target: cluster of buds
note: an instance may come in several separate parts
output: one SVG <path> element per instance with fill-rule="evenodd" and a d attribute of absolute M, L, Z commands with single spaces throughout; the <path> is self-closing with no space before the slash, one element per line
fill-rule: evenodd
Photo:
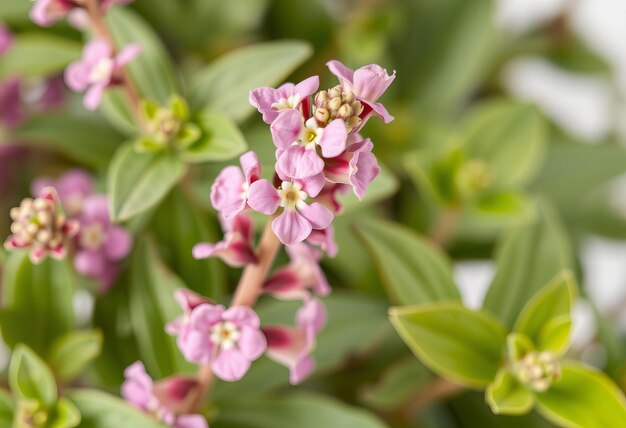
<path fill-rule="evenodd" d="M 22 201 L 19 207 L 14 208 L 9 212 L 13 222 L 11 226 L 11 234 L 5 242 L 5 246 L 8 250 L 21 249 L 29 249 L 32 263 L 40 263 L 48 254 L 57 259 L 65 258 L 68 242 L 78 233 L 79 224 L 76 220 L 68 219 L 60 211 L 58 197 L 54 188 L 48 187 L 42 190 L 41 196 L 34 199 L 28 197 Z"/>
<path fill-rule="evenodd" d="M 254 151 L 240 156 L 240 167 L 228 166 L 220 172 L 211 189 L 211 203 L 218 212 L 225 234 L 224 240 L 217 243 L 198 243 L 193 250 L 194 258 L 218 257 L 231 266 L 241 267 L 258 262 L 253 240 L 253 223 L 246 211 L 251 210 L 273 217 L 270 229 L 285 247 L 290 263 L 275 270 L 264 282 L 259 293 L 283 300 L 297 300 L 303 303 L 296 313 L 294 325 L 261 325 L 261 320 L 251 308 L 239 306 L 226 308 L 185 290 L 176 295 L 185 315 L 168 326 L 168 332 L 177 336 L 178 346 L 187 360 L 194 363 L 209 365 L 217 377 L 229 381 L 239 380 L 246 373 L 252 362 L 264 353 L 272 360 L 289 368 L 291 384 L 299 383 L 311 373 L 316 364 L 311 356 L 317 335 L 326 323 L 326 309 L 319 298 L 328 295 L 331 289 L 319 264 L 324 252 L 333 257 L 337 250 L 331 222 L 341 209 L 337 196 L 351 187 L 359 199 L 363 198 L 367 187 L 380 171 L 370 140 L 361 136 L 359 132 L 370 117 L 377 115 L 387 122 L 393 119 L 377 100 L 396 77 L 375 64 L 352 71 L 335 60 L 327 64 L 341 83 L 330 89 L 317 92 L 320 80 L 316 75 L 296 84 L 288 83 L 276 88 L 261 88 L 251 91 L 250 100 L 269 125 L 276 150 L 276 163 L 271 180 L 262 178 L 260 162 Z"/>
<path fill-rule="evenodd" d="M 546 351 L 540 352 L 529 352 L 522 358 L 514 362 L 514 373 L 521 383 L 527 385 L 536 392 L 543 392 L 549 389 L 552 383 L 560 378 L 561 374 L 560 366 L 554 355 L 550 352 Z"/>
<path fill-rule="evenodd" d="M 85 25 L 85 20 L 88 19 L 85 11 L 87 0 L 35 0 L 30 13 L 31 20 L 41 27 L 48 27 L 60 20 L 67 18 L 70 23 L 75 26 L 81 27 Z M 103 13 L 114 4 L 128 4 L 134 0 L 98 0 L 100 9 Z"/>
<path fill-rule="evenodd" d="M 98 282 L 101 292 L 107 291 L 113 283 L 118 274 L 119 264 L 130 252 L 132 245 L 132 238 L 129 232 L 117 225 L 111 224 L 107 196 L 93 191 L 94 184 L 91 176 L 85 171 L 78 169 L 68 171 L 57 179 L 41 178 L 34 181 L 31 192 L 35 195 L 45 195 L 45 188 L 55 188 L 60 201 L 71 221 L 80 225 L 80 229 L 73 242 L 76 249 L 73 260 L 75 269 L 81 274 Z"/>

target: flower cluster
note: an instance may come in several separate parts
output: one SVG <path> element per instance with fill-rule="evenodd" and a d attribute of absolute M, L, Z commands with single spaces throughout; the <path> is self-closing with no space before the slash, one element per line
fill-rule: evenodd
<path fill-rule="evenodd" d="M 218 213 L 225 233 L 224 239 L 217 243 L 199 243 L 192 249 L 195 259 L 218 257 L 233 268 L 257 264 L 260 256 L 254 249 L 254 224 L 246 212 L 250 209 L 275 218 L 271 222 L 271 230 L 284 246 L 290 260 L 288 265 L 278 268 L 263 282 L 258 294 L 265 294 L 281 300 L 300 300 L 302 305 L 295 315 L 294 326 L 261 326 L 260 319 L 251 308 L 236 305 L 227 309 L 187 290 L 178 292 L 176 296 L 184 312 L 183 316 L 168 326 L 168 333 L 176 335 L 179 348 L 188 361 L 210 366 L 214 374 L 223 380 L 234 381 L 244 376 L 252 362 L 263 354 L 290 369 L 290 383 L 299 383 L 311 373 L 315 365 L 310 355 L 314 347 L 316 336 L 326 323 L 326 309 L 318 298 L 328 295 L 331 289 L 319 264 L 324 251 L 332 257 L 337 253 L 331 221 L 341 208 L 335 196 L 351 187 L 358 198 L 363 198 L 367 187 L 380 171 L 370 140 L 361 136 L 359 132 L 370 117 L 377 115 L 387 122 L 393 119 L 377 100 L 395 78 L 379 66 L 371 65 L 353 71 L 334 60 L 327 64 L 341 83 L 330 89 L 317 92 L 320 80 L 316 75 L 298 84 L 287 83 L 277 89 L 262 88 L 251 91 L 249 100 L 259 111 L 270 128 L 276 150 L 276 162 L 272 181 L 262 178 L 261 167 L 258 157 L 253 151 L 240 156 L 240 167 L 228 166 L 220 172 L 211 189 L 211 203 Z"/>
<path fill-rule="evenodd" d="M 100 285 L 100 291 L 107 291 L 118 275 L 119 262 L 127 256 L 132 246 L 132 238 L 129 232 L 121 227 L 111 223 L 106 195 L 93 192 L 94 185 L 91 176 L 83 170 L 75 169 L 67 172 L 56 180 L 41 178 L 34 181 L 32 191 L 34 195 L 41 195 L 45 188 L 55 188 L 68 217 L 80 225 L 80 230 L 74 239 L 74 243 L 76 251 L 74 255 L 74 266 L 77 271 L 85 276 L 96 280 Z"/>
<path fill-rule="evenodd" d="M 144 365 L 140 362 L 135 362 L 124 371 L 125 380 L 121 388 L 122 397 L 138 409 L 152 416 L 157 420 L 175 428 L 208 428 L 208 424 L 203 416 L 196 414 L 182 414 L 185 408 L 197 393 L 197 383 L 195 379 L 184 376 L 174 376 L 155 383 L 146 372 Z"/>
<path fill-rule="evenodd" d="M 41 27 L 48 27 L 62 19 L 67 18 L 71 24 L 80 26 L 85 22 L 86 14 L 84 10 L 86 7 L 86 0 L 35 0 L 33 7 L 30 13 L 31 20 Z M 102 0 L 99 5 L 101 10 L 104 12 L 111 6 L 116 3 L 123 4 L 128 4 L 134 0 Z"/>

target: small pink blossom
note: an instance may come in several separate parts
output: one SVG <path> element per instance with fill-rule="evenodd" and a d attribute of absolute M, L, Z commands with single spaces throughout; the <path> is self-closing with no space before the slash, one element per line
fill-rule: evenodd
<path fill-rule="evenodd" d="M 223 218 L 227 220 L 232 218 L 245 209 L 250 185 L 259 179 L 261 173 L 259 160 L 255 153 L 250 151 L 244 154 L 240 157 L 241 169 L 234 166 L 228 166 L 221 171 L 211 188 L 211 201 L 214 208 L 220 213 Z"/>
<path fill-rule="evenodd" d="M 69 20 L 73 20 L 72 15 L 83 12 L 84 6 L 84 0 L 35 0 L 34 4 L 30 12 L 30 17 L 33 22 L 42 27 L 49 27 L 58 21 L 67 17 Z M 128 4 L 135 0 L 102 0 L 100 7 L 101 11 L 105 12 L 108 8 L 114 4 Z"/>
<path fill-rule="evenodd" d="M 94 186 L 92 177 L 87 171 L 77 168 L 67 171 L 56 180 L 46 177 L 36 179 L 31 186 L 32 195 L 39 196 L 45 187 L 52 187 L 56 190 L 60 200 L 68 216 L 72 218 L 78 216 L 82 211 L 85 200 L 93 191 Z"/>
<path fill-rule="evenodd" d="M 317 202 L 310 204 L 305 203 L 305 200 L 318 194 L 324 185 L 324 178 L 322 174 L 302 180 L 283 181 L 278 190 L 268 180 L 259 180 L 250 186 L 248 203 L 252 209 L 267 215 L 273 215 L 279 207 L 283 208 L 282 213 L 272 221 L 272 229 L 284 245 L 292 245 L 307 239 L 313 229 L 324 229 L 330 225 L 333 219 L 333 214 L 329 209 Z"/>
<path fill-rule="evenodd" d="M 268 343 L 267 356 L 277 362 L 289 368 L 290 374 L 290 383 L 295 385 L 303 381 L 314 369 L 315 363 L 310 354 L 314 347 L 316 336 L 326 323 L 326 311 L 324 306 L 320 301 L 313 299 L 305 302 L 303 307 L 299 309 L 296 315 L 296 327 L 278 326 L 264 326 L 262 330 L 265 335 Z"/>
<path fill-rule="evenodd" d="M 332 224 L 326 228 L 322 230 L 313 230 L 307 239 L 308 243 L 318 247 L 324 251 L 330 257 L 335 257 L 338 251 L 338 247 L 335 241 L 334 236 L 334 228 Z"/>
<path fill-rule="evenodd" d="M 260 88 L 250 91 L 249 102 L 263 115 L 263 119 L 267 124 L 271 124 L 278 116 L 279 112 L 291 109 L 298 110 L 302 103 L 304 112 L 310 108 L 310 97 L 319 87 L 319 76 L 313 76 L 295 85 L 292 83 L 286 83 L 282 85 L 277 89 L 265 87 Z"/>
<path fill-rule="evenodd" d="M 177 336 L 178 346 L 182 348 L 184 345 L 191 323 L 191 312 L 197 307 L 202 304 L 213 304 L 213 301 L 198 294 L 188 289 L 179 289 L 174 294 L 175 299 L 183 310 L 183 315 L 166 325 L 165 329 L 168 334 Z"/>
<path fill-rule="evenodd" d="M 366 107 L 361 116 L 362 122 L 360 127 L 362 127 L 367 117 L 372 114 L 376 114 L 383 119 L 385 123 L 391 122 L 394 118 L 390 115 L 382 104 L 376 102 L 380 96 L 384 93 L 395 78 L 395 70 L 391 76 L 379 65 L 373 64 L 362 67 L 356 70 L 352 70 L 348 68 L 339 61 L 333 60 L 327 63 L 328 68 L 334 75 L 338 77 L 344 90 L 353 92 L 357 99 L 363 103 Z"/>
<path fill-rule="evenodd" d="M 319 265 L 322 255 L 319 250 L 315 249 L 304 243 L 299 243 L 285 247 L 291 261 L 289 265 L 280 269 L 267 279 L 263 285 L 263 292 L 284 300 L 305 300 L 311 298 L 311 292 L 319 296 L 325 296 L 329 294 L 331 290 L 323 271 Z"/>
<path fill-rule="evenodd" d="M 266 351 L 266 340 L 259 327 L 260 323 L 259 317 L 250 307 L 236 306 L 226 309 L 221 305 L 203 303 L 191 310 L 189 326 L 185 331 L 185 339 L 178 341 L 181 352 L 188 361 L 197 364 L 209 364 L 216 376 L 225 381 L 235 381 L 241 379 L 250 368 L 251 362 L 259 358 Z"/>
<path fill-rule="evenodd" d="M 337 157 L 325 160 L 324 173 L 327 179 L 332 182 L 347 184 L 351 185 L 355 194 L 360 200 L 364 197 L 367 186 L 373 181 L 380 172 L 380 168 L 376 158 L 372 152 L 373 145 L 370 139 L 366 139 L 351 144 L 346 151 Z"/>
<path fill-rule="evenodd" d="M 7 27 L 0 23 L 0 56 L 6 53 L 11 47 L 13 43 L 13 37 L 11 33 Z"/>
<path fill-rule="evenodd" d="M 157 420 L 175 428 L 208 428 L 208 424 L 205 418 L 196 414 L 181 414 L 189 401 L 194 399 L 198 391 L 198 385 L 195 379 L 183 376 L 174 376 L 155 383 L 146 372 L 144 365 L 138 360 L 124 371 L 125 380 L 121 387 L 121 394 L 124 399 L 139 410 L 152 416 Z"/>
<path fill-rule="evenodd" d="M 205 243 L 200 243 L 195 245 L 192 250 L 193 257 L 196 259 L 203 259 L 211 257 L 218 257 L 231 267 L 241 267 L 251 263 L 257 263 L 257 258 L 253 246 L 253 224 L 251 219 L 245 214 L 239 214 L 230 221 L 224 221 L 228 226 L 223 240 L 215 244 Z"/>
<path fill-rule="evenodd" d="M 123 67 L 135 58 L 141 52 L 141 47 L 137 44 L 129 44 L 116 55 L 112 46 L 106 40 L 96 39 L 86 45 L 83 52 L 83 58 L 69 65 L 65 73 L 65 81 L 70 88 L 77 92 L 86 92 L 84 103 L 85 107 L 92 110 L 99 106 L 104 91 L 111 86 L 119 83 L 119 75 Z"/>
<path fill-rule="evenodd" d="M 120 261 L 124 259 L 130 251 L 132 246 L 132 237 L 128 231 L 121 227 L 111 223 L 108 205 L 107 196 L 102 194 L 95 194 L 86 198 L 80 215 L 77 217 L 81 225 L 81 229 L 77 239 L 77 252 L 74 259 L 74 266 L 78 272 L 90 278 L 97 280 L 102 286 L 102 291 L 107 291 L 117 277 Z"/>
<path fill-rule="evenodd" d="M 277 154 L 277 170 L 281 176 L 301 179 L 313 176 L 322 172 L 324 165 L 324 158 L 330 158 L 338 156 L 345 150 L 348 136 L 345 124 L 341 119 L 332 120 L 326 127 L 321 127 L 315 118 L 310 118 L 304 121 L 301 113 L 295 110 L 287 110 L 280 113 L 270 127 L 274 143 L 279 150 Z M 318 146 L 321 150 L 321 158 L 317 151 Z"/>
<path fill-rule="evenodd" d="M 78 233 L 80 226 L 76 220 L 68 219 L 64 215 L 57 212 L 59 203 L 56 191 L 52 188 L 47 188 L 42 191 L 41 196 L 35 199 L 27 198 L 22 201 L 20 206 L 12 209 L 10 215 L 13 222 L 11 226 L 11 234 L 4 243 L 6 250 L 25 249 L 30 249 L 29 257 L 33 263 L 40 263 L 48 254 L 57 259 L 64 259 L 67 252 L 67 246 L 73 237 Z"/>

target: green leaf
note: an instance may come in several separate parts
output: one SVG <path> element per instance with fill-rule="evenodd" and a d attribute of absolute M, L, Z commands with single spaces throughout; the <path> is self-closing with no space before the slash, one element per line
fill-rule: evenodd
<path fill-rule="evenodd" d="M 356 227 L 356 232 L 365 244 L 377 267 L 380 276 L 389 294 L 396 303 L 407 305 L 412 304 L 418 304 L 459 298 L 459 294 L 453 281 L 450 263 L 439 249 L 419 236 L 413 231 L 402 226 L 378 220 L 374 221 L 360 222 Z"/>
<path fill-rule="evenodd" d="M 75 285 L 75 278 L 68 261 L 56 261 L 48 258 L 39 265 L 32 265 L 26 251 L 18 251 L 10 254 L 4 267 L 2 285 L 3 308 L 0 313 L 0 324 L 4 341 L 11 349 L 21 342 L 27 344 L 42 356 L 46 354 L 52 342 L 72 329 L 74 322 L 72 301 Z"/>
<path fill-rule="evenodd" d="M 391 365 L 377 384 L 367 388 L 362 395 L 362 399 L 367 405 L 380 410 L 387 410 L 398 408 L 407 402 L 416 395 L 433 380 L 433 376 L 423 365 L 416 362 L 415 358 L 410 357 L 398 363 Z"/>
<path fill-rule="evenodd" d="M 79 116 L 62 113 L 47 114 L 32 116 L 25 122 L 11 132 L 12 137 L 31 145 L 38 147 L 54 149 L 74 161 L 93 168 L 104 169 L 121 141 L 121 136 L 103 121 L 94 116 Z"/>
<path fill-rule="evenodd" d="M 117 397 L 99 391 L 91 390 L 75 390 L 66 395 L 79 409 L 81 416 L 80 428 L 115 428 L 126 427 L 149 428 L 164 428 L 167 426 L 158 422 L 148 415 L 137 410 L 133 407 Z"/>
<path fill-rule="evenodd" d="M 249 105 L 248 100 L 249 91 L 259 87 L 271 87 L 279 84 L 311 55 L 312 50 L 309 44 L 301 41 L 274 41 L 244 47 L 225 55 L 212 63 L 196 75 L 191 87 L 192 105 L 199 109 L 207 108 L 231 117 L 235 122 L 242 122 L 252 113 L 253 107 Z"/>
<path fill-rule="evenodd" d="M 622 428 L 626 419 L 626 401 L 623 394 L 610 378 L 601 372 L 576 362 L 565 362 L 561 364 L 562 372 L 561 378 L 552 384 L 546 392 L 537 394 L 538 410 L 550 421 L 560 426 L 569 427 L 592 428 Z"/>
<path fill-rule="evenodd" d="M 526 335 L 519 333 L 510 333 L 507 337 L 507 348 L 509 357 L 515 360 L 521 359 L 527 354 L 535 350 L 535 345 Z"/>
<path fill-rule="evenodd" d="M 145 153 L 140 154 L 136 152 L 131 144 L 125 144 L 119 148 L 110 164 L 107 179 L 107 185 L 110 198 L 110 210 L 114 221 L 120 221 L 127 220 L 156 205 L 166 196 L 169 191 L 182 177 L 186 168 L 172 153 L 149 154 Z"/>
<path fill-rule="evenodd" d="M 505 369 L 501 369 L 498 373 L 496 379 L 487 389 L 485 394 L 486 400 L 492 410 L 495 414 L 518 415 L 522 415 L 530 412 L 534 404 L 535 399 L 533 393 L 526 388 L 519 382 L 515 376 Z"/>
<path fill-rule="evenodd" d="M 576 291 L 575 279 L 569 271 L 563 271 L 533 297 L 522 310 L 515 324 L 514 331 L 524 334 L 536 345 L 539 350 L 549 350 L 561 354 L 566 350 L 569 343 L 569 335 L 571 324 L 571 311 Z"/>
<path fill-rule="evenodd" d="M 39 356 L 32 351 L 28 346 L 21 344 L 15 348 L 12 356 L 9 369 L 9 383 L 12 393 L 21 399 L 32 400 L 43 403 L 46 407 L 50 407 L 56 402 L 57 396 L 57 387 L 53 376 L 50 370 Z"/>
<path fill-rule="evenodd" d="M 128 95 L 122 87 L 111 87 L 103 95 L 102 101 L 100 109 L 111 125 L 121 132 L 127 135 L 133 135 L 137 133 L 137 127 L 135 115 L 131 108 L 130 100 Z"/>
<path fill-rule="evenodd" d="M 217 231 L 213 225 L 214 221 L 214 215 L 202 211 L 182 192 L 173 190 L 155 214 L 152 224 L 152 229 L 156 235 L 160 251 L 168 265 L 173 269 L 190 288 L 202 295 L 218 300 L 222 297 L 226 287 L 226 280 L 224 267 L 222 262 L 213 258 L 206 260 L 197 260 L 191 257 L 193 246 L 200 242 L 217 242 L 220 238 L 221 231 Z M 208 221 L 211 217 L 213 222 Z"/>
<path fill-rule="evenodd" d="M 128 64 L 127 69 L 134 83 L 143 97 L 157 101 L 164 106 L 174 94 L 178 93 L 176 78 L 173 69 L 169 56 L 154 30 L 138 15 L 128 8 L 114 7 L 107 12 L 107 19 L 117 45 L 123 47 L 131 43 L 138 43 L 142 49 L 141 53 L 132 61 Z"/>
<path fill-rule="evenodd" d="M 197 121 L 204 134 L 200 140 L 193 144 L 187 149 L 181 152 L 180 156 L 183 161 L 194 163 L 210 161 L 224 161 L 229 160 L 243 153 L 247 147 L 244 137 L 234 121 L 226 115 L 207 111 L 201 114 Z"/>
<path fill-rule="evenodd" d="M 64 380 L 71 380 L 80 374 L 101 352 L 103 339 L 101 331 L 73 331 L 57 339 L 50 350 L 48 360 L 51 367 L 58 377 Z"/>
<path fill-rule="evenodd" d="M 78 409 L 71 401 L 64 397 L 61 397 L 55 404 L 51 410 L 50 421 L 48 427 L 51 428 L 71 428 L 78 427 L 81 421 L 81 415 Z"/>
<path fill-rule="evenodd" d="M 9 426 L 13 420 L 14 412 L 14 407 L 15 405 L 12 398 L 9 393 L 2 389 L 0 389 L 0 424 L 8 424 L 5 426 Z"/>
<path fill-rule="evenodd" d="M 60 72 L 71 62 L 81 57 L 82 45 L 76 41 L 46 33 L 24 33 L 15 37 L 14 45 L 2 57 L 0 64 L 0 79 L 15 75 L 26 77 L 43 77 Z"/>
<path fill-rule="evenodd" d="M 350 407 L 335 400 L 321 396 L 310 394 L 292 394 L 288 396 L 271 398 L 260 398 L 248 400 L 236 400 L 220 403 L 217 425 L 223 428 L 309 428 L 330 427 L 353 428 L 385 428 L 384 424 L 373 415 L 363 410 Z"/>
<path fill-rule="evenodd" d="M 499 322 L 486 312 L 469 310 L 456 302 L 442 302 L 433 304 L 391 308 L 390 313 L 390 320 L 404 341 L 420 360 L 432 370 L 442 377 L 469 387 L 484 388 L 493 381 L 501 364 L 506 338 L 506 332 Z"/>
<path fill-rule="evenodd" d="M 511 230 L 500 242 L 496 254 L 497 272 L 487 293 L 483 307 L 496 315 L 504 324 L 508 328 L 512 328 L 514 323 L 525 304 L 543 287 L 561 271 L 572 267 L 572 254 L 565 232 L 556 214 L 551 207 L 545 204 L 539 204 L 536 218 Z"/>
<path fill-rule="evenodd" d="M 463 151 L 468 159 L 475 159 L 483 161 L 487 164 L 490 177 L 490 188 L 506 190 L 523 185 L 534 177 L 542 163 L 545 151 L 545 132 L 543 120 L 533 105 L 502 100 L 500 101 L 491 101 L 474 108 L 467 117 L 462 126 L 461 131 L 464 138 Z"/>
<path fill-rule="evenodd" d="M 165 332 L 165 325 L 181 315 L 182 311 L 174 299 L 174 292 L 179 289 L 186 288 L 185 284 L 171 272 L 167 268 L 159 257 L 153 243 L 149 240 L 142 240 L 137 246 L 131 262 L 130 273 L 130 319 L 142 360 L 146 366 L 147 370 L 157 378 L 161 378 L 182 371 L 192 371 L 192 366 L 185 361 L 176 344 L 176 339 Z"/>
<path fill-rule="evenodd" d="M 317 336 L 313 356 L 316 361 L 316 370 L 314 374 L 327 372 L 333 369 L 341 368 L 345 362 L 356 356 L 369 352 L 387 336 L 393 334 L 386 317 L 387 302 L 340 290 L 336 290 L 322 301 L 327 306 L 328 318 L 327 324 Z M 263 392 L 288 385 L 288 372 L 286 368 L 266 358 L 262 358 L 254 362 L 250 370 L 242 380 L 234 383 L 218 382 L 211 395 L 217 400 L 235 400 L 244 396 L 257 396 Z M 283 302 L 275 300 L 266 300 L 257 305 L 255 309 L 265 325 L 293 325 L 294 315 L 300 306 L 299 302 Z"/>

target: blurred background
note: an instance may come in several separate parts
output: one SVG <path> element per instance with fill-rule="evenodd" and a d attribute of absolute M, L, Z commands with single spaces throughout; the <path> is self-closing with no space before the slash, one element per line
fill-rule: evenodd
<path fill-rule="evenodd" d="M 354 67 L 377 62 L 398 76 L 382 101 L 396 120 L 388 127 L 373 119 L 367 127 L 384 170 L 377 188 L 369 198 L 367 207 L 355 211 L 347 201 L 346 214 L 337 221 L 337 237 L 341 250 L 338 258 L 325 262 L 330 281 L 336 288 L 353 288 L 375 297 L 385 296 L 367 255 L 349 226 L 361 216 L 381 215 L 427 233 L 440 213 L 453 209 L 461 217 L 447 248 L 454 261 L 455 275 L 467 305 L 478 308 L 495 273 L 494 252 L 506 231 L 536 214 L 537 203 L 557 223 L 583 287 L 583 299 L 577 307 L 573 353 L 608 371 L 624 389 L 626 385 L 626 41 L 626 3 L 622 0 L 232 0 L 136 0 L 131 6 L 155 28 L 186 79 L 205 64 L 238 47 L 259 41 L 298 39 L 312 43 L 314 56 L 289 79 L 295 82 L 312 74 L 320 74 L 323 88 L 335 85 L 324 64 L 334 58 Z M 514 154 L 503 155 L 498 168 L 516 168 L 530 151 L 536 151 L 523 179 L 508 188 L 497 201 L 446 195 L 433 172 L 450 154 L 440 148 L 455 145 L 465 121 L 476 106 L 505 99 L 529 102 L 543 119 L 541 148 L 522 142 Z M 70 158 L 6 138 L 0 149 L 0 211 L 5 213 L 29 192 L 30 180 L 39 175 L 54 175 L 73 164 Z M 370 361 L 355 360 L 340 384 L 323 384 L 348 400 L 386 412 L 384 393 L 379 382 L 381 368 L 399 355 L 399 340 L 387 337 Z M 42 77 L 24 77 L 22 97 L 25 111 L 62 108 L 84 115 L 78 97 L 65 92 L 55 76 L 46 76 L 46 90 L 59 90 L 59 101 L 42 105 Z M 419 422 L 425 426 L 455 426 L 469 413 L 484 426 L 497 426 L 480 405 L 480 396 L 450 404 L 453 411 L 436 409 Z M 27 19 L 28 0 L 0 0 L 0 20 L 16 32 L 39 32 Z M 269 129 L 255 116 L 242 125 L 251 147 L 272 158 Z M 197 169 L 204 182 L 196 191 L 199 199 L 208 210 L 208 190 L 219 164 Z M 90 293 L 76 296 L 82 319 L 88 319 L 94 303 Z M 492 184 L 481 184 L 481 169 L 467 169 L 473 193 Z M 49 31 L 57 36 L 79 41 L 77 32 L 61 24 Z M 524 125 L 504 124 L 504 132 L 527 134 Z M 8 214 L 0 219 L 1 236 L 8 235 Z M 532 425 L 516 419 L 523 426 L 549 426 L 534 419 Z M 352 389 L 350 382 L 377 387 Z M 8 115 L 0 103 L 0 120 Z"/>

